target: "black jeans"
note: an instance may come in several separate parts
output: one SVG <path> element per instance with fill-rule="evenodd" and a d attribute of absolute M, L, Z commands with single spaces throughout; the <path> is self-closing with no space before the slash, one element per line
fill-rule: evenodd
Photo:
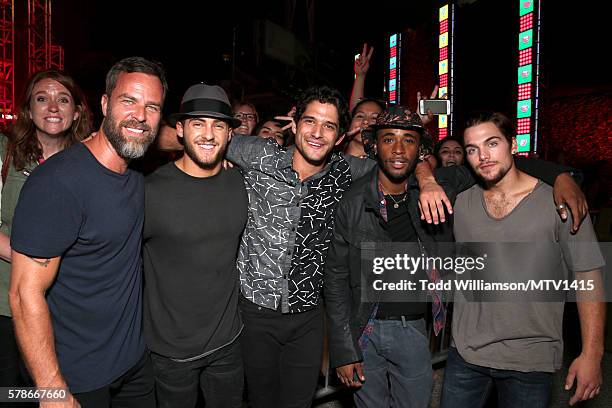
<path fill-rule="evenodd" d="M 323 325 L 321 308 L 318 307 L 302 313 L 286 314 L 260 307 L 241 296 L 240 305 L 245 326 L 242 339 L 248 393 L 250 405 L 254 408 L 299 408 L 310 407 L 316 388 L 321 365 L 323 338 Z"/>
<path fill-rule="evenodd" d="M 153 375 L 149 353 L 145 352 L 142 358 L 131 368 L 127 372 L 110 384 L 99 389 L 88 392 L 73 394 L 83 408 L 155 408 L 156 404 L 155 397 Z"/>
<path fill-rule="evenodd" d="M 21 366 L 22 366 L 20 354 L 16 340 L 12 319 L 7 316 L 0 316 L 0 387 L 23 386 L 24 384 L 21 373 Z"/>
<path fill-rule="evenodd" d="M 206 408 L 240 408 L 242 403 L 242 396 L 244 380 L 244 374 L 240 342 L 240 337 L 232 343 L 209 355 L 193 361 L 185 362 L 178 362 L 152 352 L 151 357 L 154 371 L 158 408 L 195 408 L 198 398 L 198 389 L 202 390 Z"/>

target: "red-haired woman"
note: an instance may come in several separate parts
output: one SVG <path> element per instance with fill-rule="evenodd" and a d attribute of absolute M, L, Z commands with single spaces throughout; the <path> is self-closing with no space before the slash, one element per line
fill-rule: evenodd
<path fill-rule="evenodd" d="M 8 291 L 10 279 L 10 263 L 11 259 L 10 236 L 13 215 L 21 189 L 30 173 L 52 155 L 87 137 L 90 131 L 91 115 L 82 92 L 73 79 L 62 72 L 51 70 L 35 74 L 28 81 L 17 116 L 16 122 L 8 136 L 0 134 L 0 157 L 2 161 L 2 181 L 0 241 L 0 386 L 12 386 L 21 385 L 20 373 L 19 352 L 16 344 L 8 301 Z"/>

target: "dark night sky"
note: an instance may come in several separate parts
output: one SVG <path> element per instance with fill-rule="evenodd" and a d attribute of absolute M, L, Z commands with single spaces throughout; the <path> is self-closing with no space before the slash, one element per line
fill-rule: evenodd
<path fill-rule="evenodd" d="M 231 53 L 233 25 L 237 25 L 239 33 L 238 50 L 248 53 L 251 46 L 244 37 L 253 20 L 266 18 L 283 25 L 286 2 L 277 0 L 244 2 L 228 1 L 217 2 L 176 0 L 159 3 L 151 1 L 109 0 L 102 1 L 54 0 L 53 9 L 54 36 L 65 47 L 65 68 L 97 99 L 102 91 L 105 72 L 114 61 L 124 56 L 140 55 L 160 60 L 167 68 L 171 91 L 167 109 L 173 110 L 186 86 L 198 81 L 216 82 L 229 78 L 229 65 L 223 63 L 222 53 Z M 378 1 L 367 7 L 350 7 L 358 2 L 320 1 L 316 2 L 316 43 L 323 44 L 320 65 L 328 70 L 327 78 L 348 96 L 352 79 L 352 56 L 364 41 L 381 44 L 387 33 L 434 24 L 438 1 Z M 610 81 L 603 68 L 601 48 L 607 20 L 604 13 L 598 13 L 595 6 L 578 8 L 549 1 L 543 5 L 542 52 L 544 67 L 543 82 L 554 89 L 580 86 L 609 87 Z M 484 42 L 465 45 L 467 59 L 457 55 L 456 63 L 471 72 L 486 72 L 486 68 L 495 58 L 515 53 L 513 34 L 506 37 L 508 46 L 495 49 L 486 40 L 502 27 L 511 27 L 517 16 L 505 20 L 504 8 L 496 5 L 517 0 L 480 0 L 467 6 L 474 10 L 468 27 L 462 28 L 474 38 L 482 38 Z M 371 72 L 371 78 L 382 77 L 384 54 L 379 48 Z M 485 80 L 480 84 L 463 84 L 478 93 L 479 86 L 488 92 Z M 297 24 L 298 34 L 304 33 L 305 21 Z M 507 71 L 512 73 L 516 68 L 510 67 Z M 515 79 L 511 73 L 509 81 Z"/>

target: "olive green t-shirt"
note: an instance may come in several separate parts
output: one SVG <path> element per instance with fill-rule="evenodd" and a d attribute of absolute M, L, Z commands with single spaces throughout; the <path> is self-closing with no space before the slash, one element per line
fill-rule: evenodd
<path fill-rule="evenodd" d="M 0 232 L 10 236 L 14 213 L 21 190 L 29 175 L 37 165 L 37 163 L 29 163 L 23 170 L 18 171 L 11 165 L 9 165 L 6 180 L 2 186 L 0 213 L 1 223 Z M 0 258 L 0 315 L 7 316 L 11 316 L 8 300 L 8 293 L 10 281 L 10 274 L 11 264 Z M 0 155 L 3 163 L 6 158 L 7 137 L 3 134 L 0 134 Z"/>

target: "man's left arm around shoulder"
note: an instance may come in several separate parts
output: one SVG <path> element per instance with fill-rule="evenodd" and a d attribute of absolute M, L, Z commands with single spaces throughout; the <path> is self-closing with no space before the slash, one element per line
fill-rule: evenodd
<path fill-rule="evenodd" d="M 419 190 L 419 199 L 418 204 L 421 215 L 421 219 L 430 224 L 437 224 L 446 221 L 445 210 L 450 214 L 453 212 L 452 205 L 458 193 L 467 189 L 473 185 L 475 181 L 469 170 L 463 166 L 455 166 L 434 169 L 428 161 L 422 161 L 417 164 L 415 168 L 415 178 L 418 184 Z"/>
<path fill-rule="evenodd" d="M 582 173 L 576 169 L 547 161 L 533 158 L 525 158 L 518 156 L 515 159 L 516 167 L 521 171 L 529 175 L 540 179 L 547 184 L 553 186 L 553 198 L 558 210 L 560 217 L 565 222 L 568 218 L 568 208 L 571 212 L 573 221 L 571 229 L 572 233 L 576 233 L 588 213 L 588 205 L 585 197 L 579 186 L 582 180 Z"/>
<path fill-rule="evenodd" d="M 267 142 L 269 140 L 260 137 L 254 136 L 232 135 L 232 137 L 228 144 L 225 156 L 225 159 L 242 169 L 246 169 L 255 161 L 261 159 L 264 155 L 266 147 L 272 149 L 276 147 Z"/>

